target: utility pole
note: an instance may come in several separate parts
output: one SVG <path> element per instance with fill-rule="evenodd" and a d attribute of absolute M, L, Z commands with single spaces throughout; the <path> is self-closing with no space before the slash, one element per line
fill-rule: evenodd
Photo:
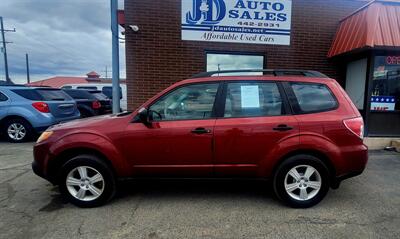
<path fill-rule="evenodd" d="M 108 74 L 109 70 L 108 72 L 108 67 L 106 64 L 105 69 L 105 71 L 101 71 L 105 73 L 105 78 L 108 79 Z"/>
<path fill-rule="evenodd" d="M 27 82 L 29 85 L 30 81 L 30 77 L 29 62 L 29 57 L 27 53 L 26 55 L 26 64 L 27 78 Z"/>
<path fill-rule="evenodd" d="M 118 18 L 117 14 L 118 6 L 118 0 L 110 0 L 111 2 L 111 20 L 112 42 L 112 101 L 113 105 L 112 110 L 114 114 L 120 112 L 120 93 L 119 76 L 120 78 L 119 71 L 119 39 Z"/>
<path fill-rule="evenodd" d="M 5 72 L 6 81 L 9 85 L 10 84 L 12 83 L 9 77 L 8 65 L 8 61 L 7 54 L 6 44 L 10 43 L 12 42 L 6 42 L 5 37 L 5 32 L 15 32 L 15 29 L 11 30 L 5 30 L 4 28 L 3 21 L 3 17 L 0 16 L 0 23 L 2 39 L 2 45 L 3 43 L 2 51 L 4 56 Z"/>

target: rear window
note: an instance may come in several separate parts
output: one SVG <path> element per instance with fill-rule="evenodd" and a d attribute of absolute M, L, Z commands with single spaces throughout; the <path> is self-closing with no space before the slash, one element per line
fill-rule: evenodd
<path fill-rule="evenodd" d="M 34 101 L 40 101 L 44 99 L 42 97 L 36 90 L 32 89 L 16 89 L 14 90 L 10 90 L 13 92 L 26 99 Z"/>
<path fill-rule="evenodd" d="M 74 99 L 95 99 L 94 96 L 87 91 L 83 90 L 64 90 L 66 93 Z"/>
<path fill-rule="evenodd" d="M 98 93 L 92 93 L 92 94 L 96 99 L 101 100 L 108 100 L 109 98 L 104 94 L 100 92 Z"/>
<path fill-rule="evenodd" d="M 332 93 L 325 84 L 307 83 L 290 83 L 298 103 L 299 107 L 299 113 L 311 113 L 328 111 L 337 108 L 338 103 Z"/>
<path fill-rule="evenodd" d="M 37 89 L 36 91 L 41 95 L 43 100 L 46 101 L 61 101 L 72 100 L 70 96 L 65 93 L 65 92 L 61 90 L 47 89 Z"/>
<path fill-rule="evenodd" d="M 93 90 L 97 90 L 97 87 L 95 86 L 78 86 L 77 89 Z"/>

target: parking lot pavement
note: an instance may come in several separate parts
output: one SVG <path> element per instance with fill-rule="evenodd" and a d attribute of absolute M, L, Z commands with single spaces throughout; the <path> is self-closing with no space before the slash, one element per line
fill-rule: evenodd
<path fill-rule="evenodd" d="M 242 181 L 152 181 L 123 183 L 120 187 L 123 191 L 107 205 L 100 208 L 88 209 L 80 209 L 64 202 L 61 198 L 57 187 L 34 175 L 30 167 L 32 159 L 32 143 L 20 144 L 10 144 L 0 141 L 0 238 L 293 238 L 400 238 L 400 197 L 399 182 L 400 154 L 382 151 L 372 152 L 368 166 L 364 174 L 353 179 L 343 182 L 339 190 L 331 190 L 321 204 L 309 209 L 293 209 L 283 206 L 274 198 L 264 182 Z"/>

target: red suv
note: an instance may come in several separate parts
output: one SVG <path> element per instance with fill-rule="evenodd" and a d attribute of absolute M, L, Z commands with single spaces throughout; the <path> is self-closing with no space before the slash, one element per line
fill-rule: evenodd
<path fill-rule="evenodd" d="M 117 180 L 122 178 L 161 177 L 254 178 L 271 180 L 276 194 L 282 201 L 293 207 L 310 207 L 321 201 L 330 188 L 337 188 L 343 179 L 358 175 L 364 170 L 368 157 L 367 147 L 363 143 L 363 121 L 357 109 L 337 82 L 316 72 L 263 70 L 264 75 L 229 76 L 213 76 L 213 73 L 201 74 L 197 77 L 176 83 L 149 100 L 134 112 L 74 121 L 53 126 L 41 135 L 34 147 L 33 169 L 36 174 L 59 186 L 62 193 L 73 204 L 83 207 L 99 206 L 112 198 L 115 192 Z"/>

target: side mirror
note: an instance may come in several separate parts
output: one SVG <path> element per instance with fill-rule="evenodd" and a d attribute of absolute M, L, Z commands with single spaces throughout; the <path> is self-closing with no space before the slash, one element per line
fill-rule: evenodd
<path fill-rule="evenodd" d="M 142 123 L 146 125 L 150 125 L 151 124 L 149 118 L 149 113 L 147 109 L 145 108 L 141 108 L 143 109 L 140 109 L 138 113 L 139 119 Z"/>

